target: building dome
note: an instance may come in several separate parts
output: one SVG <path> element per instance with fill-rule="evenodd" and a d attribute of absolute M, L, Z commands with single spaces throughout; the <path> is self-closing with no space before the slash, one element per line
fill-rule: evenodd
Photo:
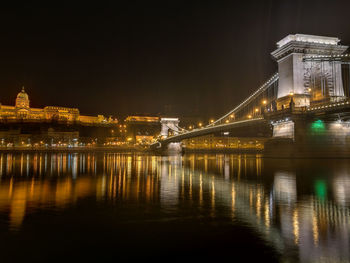
<path fill-rule="evenodd" d="M 16 100 L 16 107 L 19 108 L 29 108 L 29 97 L 27 93 L 25 91 L 23 86 L 21 92 L 18 93 Z"/>
<path fill-rule="evenodd" d="M 28 95 L 25 91 L 24 87 L 23 86 L 21 92 L 18 93 L 17 98 L 18 99 L 29 100 L 29 96 Z"/>

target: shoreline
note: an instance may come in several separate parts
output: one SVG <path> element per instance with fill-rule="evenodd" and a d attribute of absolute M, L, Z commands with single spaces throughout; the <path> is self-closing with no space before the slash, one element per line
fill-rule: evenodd
<path fill-rule="evenodd" d="M 347 151 L 342 154 L 333 152 L 319 152 L 317 153 L 312 151 L 306 152 L 292 153 L 288 151 L 278 151 L 270 152 L 265 150 L 249 149 L 242 150 L 234 149 L 212 149 L 208 150 L 200 149 L 185 149 L 180 153 L 175 153 L 176 154 L 184 155 L 187 154 L 243 154 L 260 155 L 261 158 L 284 159 L 350 159 L 350 152 Z M 83 148 L 39 148 L 27 148 L 23 147 L 7 148 L 0 148 L 0 153 L 101 153 L 105 152 L 110 153 L 130 153 L 151 154 L 165 156 L 175 155 L 174 154 L 174 152 L 160 152 L 154 151 L 149 148 L 141 147 L 133 147 L 109 148 L 105 147 Z"/>
<path fill-rule="evenodd" d="M 112 148 L 101 147 L 81 148 L 76 147 L 68 148 L 27 148 L 23 147 L 5 148 L 1 148 L 0 146 L 0 153 L 7 152 L 73 152 L 125 152 L 149 152 L 148 148 L 134 147 Z"/>

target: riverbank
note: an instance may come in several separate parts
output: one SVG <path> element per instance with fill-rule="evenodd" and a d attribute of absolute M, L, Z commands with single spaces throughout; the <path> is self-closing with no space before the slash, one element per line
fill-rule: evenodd
<path fill-rule="evenodd" d="M 130 146 L 126 147 L 54 147 L 56 148 L 48 147 L 0 147 L 0 152 L 149 152 L 149 148 L 147 147 L 133 146 Z"/>
<path fill-rule="evenodd" d="M 205 153 L 209 154 L 213 153 L 213 154 L 217 153 L 234 154 L 242 154 L 240 153 L 247 154 L 254 154 L 263 153 L 263 149 L 235 149 L 231 148 L 215 149 L 188 149 L 184 148 L 183 151 L 183 153 L 201 153 L 205 154 Z"/>

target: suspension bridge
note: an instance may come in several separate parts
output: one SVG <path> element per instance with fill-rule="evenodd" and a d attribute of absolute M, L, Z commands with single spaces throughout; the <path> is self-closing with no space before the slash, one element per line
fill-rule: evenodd
<path fill-rule="evenodd" d="M 344 147 L 348 142 L 350 147 L 350 93 L 350 56 L 347 52 L 349 46 L 341 45 L 339 38 L 297 34 L 288 36 L 277 42 L 277 49 L 271 53 L 278 66 L 278 71 L 246 99 L 221 117 L 206 126 L 189 131 L 179 127 L 179 118 L 168 118 L 161 122 L 162 126 L 161 135 L 157 141 L 150 146 L 154 149 L 168 149 L 169 147 L 186 139 L 203 136 L 211 134 L 228 133 L 232 136 L 244 136 L 244 131 L 248 131 L 245 136 L 261 136 L 271 139 L 289 139 L 293 144 L 306 145 L 313 141 L 309 136 L 320 134 L 328 146 L 336 141 L 338 146 Z"/>

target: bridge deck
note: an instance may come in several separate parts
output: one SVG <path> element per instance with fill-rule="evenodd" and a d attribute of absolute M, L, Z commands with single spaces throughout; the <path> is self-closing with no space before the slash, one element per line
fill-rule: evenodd
<path fill-rule="evenodd" d="M 220 132 L 229 130 L 233 128 L 245 127 L 245 126 L 254 124 L 255 125 L 262 124 L 266 124 L 266 120 L 262 117 L 257 118 L 238 121 L 229 123 L 212 126 L 202 127 L 204 128 L 197 129 L 173 136 L 172 136 L 160 141 L 162 143 L 169 144 L 167 143 L 175 142 L 179 142 L 185 139 L 202 136 L 217 132 Z M 159 144 L 159 142 L 158 142 L 151 144 L 151 148 L 153 145 L 153 147 Z"/>

